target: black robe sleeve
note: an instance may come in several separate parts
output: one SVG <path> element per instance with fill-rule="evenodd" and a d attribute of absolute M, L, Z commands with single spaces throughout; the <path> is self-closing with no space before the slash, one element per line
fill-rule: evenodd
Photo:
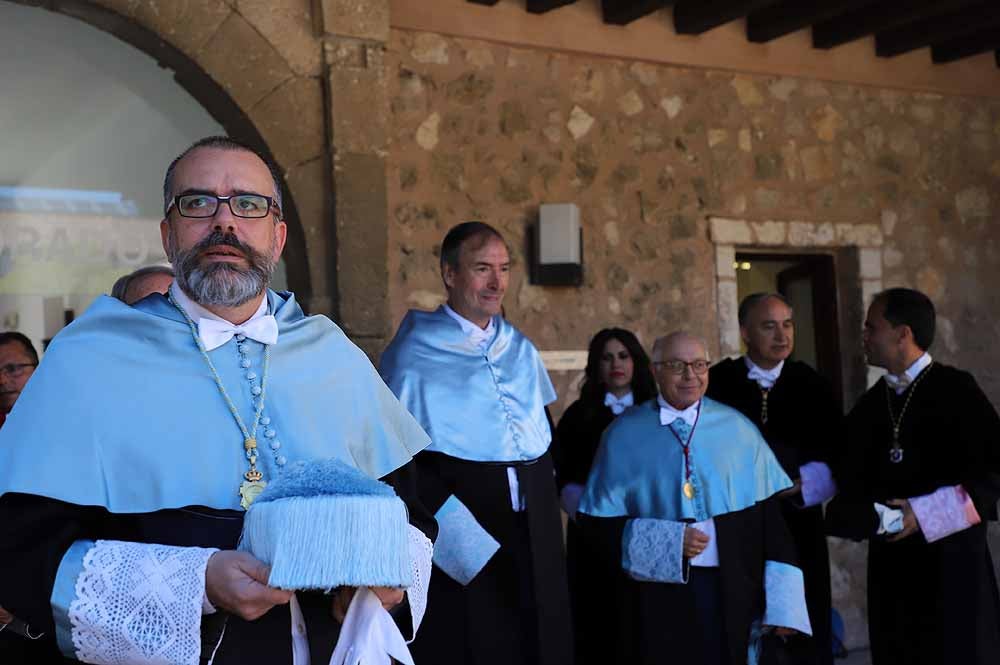
<path fill-rule="evenodd" d="M 872 497 L 873 491 L 872 481 L 869 477 L 868 448 L 870 443 L 871 413 L 875 406 L 873 396 L 870 391 L 862 397 L 846 418 L 845 431 L 845 444 L 834 459 L 833 471 L 838 484 L 839 492 L 826 507 L 825 521 L 828 535 L 860 541 L 875 535 L 878 525 L 878 516 L 874 509 Z"/>

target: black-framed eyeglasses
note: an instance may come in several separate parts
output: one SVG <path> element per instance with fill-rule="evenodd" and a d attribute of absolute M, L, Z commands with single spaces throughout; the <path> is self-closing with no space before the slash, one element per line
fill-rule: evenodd
<path fill-rule="evenodd" d="M 28 368 L 32 368 L 37 367 L 37 363 L 12 363 L 0 366 L 0 378 L 19 378 L 24 375 Z"/>
<path fill-rule="evenodd" d="M 207 193 L 195 193 L 175 196 L 166 212 L 172 207 L 176 208 L 180 216 L 188 218 L 209 218 L 214 216 L 217 212 L 221 202 L 226 202 L 234 216 L 244 218 L 266 218 L 273 210 L 281 217 L 281 212 L 272 197 L 258 194 L 238 194 L 230 196 L 219 196 Z"/>
<path fill-rule="evenodd" d="M 710 361 L 706 359 L 698 359 L 691 362 L 687 362 L 679 360 L 655 361 L 651 364 L 654 366 L 663 366 L 670 374 L 680 375 L 684 374 L 686 368 L 690 367 L 693 373 L 697 375 L 702 375 L 706 373 L 710 366 Z"/>

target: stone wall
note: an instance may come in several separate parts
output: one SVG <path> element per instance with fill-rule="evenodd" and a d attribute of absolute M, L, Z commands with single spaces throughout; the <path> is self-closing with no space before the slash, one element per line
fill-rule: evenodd
<path fill-rule="evenodd" d="M 393 326 L 410 307 L 432 308 L 444 299 L 437 266 L 440 241 L 448 228 L 461 220 L 480 219 L 500 227 L 514 249 L 515 269 L 505 304 L 508 316 L 544 350 L 583 349 L 596 330 L 615 324 L 634 329 L 646 345 L 664 331 L 684 326 L 704 335 L 719 353 L 716 246 L 861 248 L 850 275 L 857 283 L 840 285 L 841 307 L 859 323 L 871 284 L 914 286 L 928 293 L 940 307 L 939 338 L 932 350 L 938 359 L 971 369 L 994 403 L 1000 403 L 1000 368 L 992 342 L 1000 333 L 1000 294 L 989 286 L 1000 265 L 994 219 L 1000 175 L 1000 102 L 878 89 L 808 80 L 733 74 L 515 48 L 488 42 L 396 30 L 389 37 L 390 133 L 388 171 L 390 309 Z M 540 288 L 526 280 L 524 235 L 544 202 L 576 202 L 584 225 L 585 283 L 581 288 Z M 834 540 L 834 598 L 847 621 L 849 645 L 865 644 L 864 546 Z M 560 396 L 557 413 L 576 397 L 579 372 L 554 374 Z M 712 218 L 727 220 L 747 238 L 713 238 Z M 865 370 L 859 348 L 843 349 L 858 374 Z"/>
<path fill-rule="evenodd" d="M 849 238 L 881 231 L 883 285 L 911 285 L 926 291 L 940 307 L 940 337 L 933 350 L 941 360 L 972 369 L 994 402 L 1000 404 L 1000 372 L 990 341 L 1000 333 L 1000 295 L 987 286 L 1000 265 L 1000 249 L 992 226 L 1000 168 L 1000 101 L 876 89 L 810 80 L 741 75 L 524 49 L 433 34 L 394 30 L 389 41 L 391 120 L 388 168 L 390 312 L 395 325 L 409 307 L 432 307 L 442 296 L 436 256 L 442 234 L 457 221 L 480 218 L 499 227 L 510 239 L 517 263 L 506 303 L 508 315 L 544 349 L 583 349 L 595 330 L 614 323 L 635 329 L 646 344 L 658 333 L 684 325 L 707 337 L 718 352 L 715 255 L 708 228 L 708 217 L 749 220 L 757 230 L 809 228 Z M 576 202 L 584 224 L 585 284 L 580 288 L 539 288 L 526 280 L 524 233 L 542 202 Z M 560 387 L 563 407 L 569 397 L 567 376 Z M 772 219 L 797 224 L 767 226 Z"/>

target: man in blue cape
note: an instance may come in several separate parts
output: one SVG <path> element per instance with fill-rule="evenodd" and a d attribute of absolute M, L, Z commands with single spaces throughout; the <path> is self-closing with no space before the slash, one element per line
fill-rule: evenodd
<path fill-rule="evenodd" d="M 568 595 L 561 528 L 550 454 L 551 429 L 545 406 L 557 397 L 534 345 L 501 315 L 501 304 L 509 279 L 510 259 L 506 244 L 495 229 L 477 221 L 454 226 L 441 245 L 441 272 L 448 294 L 448 303 L 433 312 L 409 311 L 382 357 L 380 369 L 388 385 L 429 434 L 433 443 L 416 457 L 421 500 L 435 512 L 441 532 L 435 547 L 430 608 L 412 652 L 417 662 L 451 665 L 501 664 L 568 665 L 572 660 Z"/>
<path fill-rule="evenodd" d="M 334 597 L 268 588 L 268 566 L 236 548 L 246 508 L 292 461 L 336 458 L 373 478 L 386 478 L 409 505 L 415 578 L 427 580 L 434 521 L 415 498 L 412 456 L 429 442 L 426 435 L 385 386 L 363 353 L 326 317 L 305 316 L 291 293 L 276 293 L 266 288 L 285 241 L 279 176 L 259 154 L 229 138 L 215 136 L 195 143 L 169 166 L 164 183 L 163 243 L 177 276 L 167 295 L 153 294 L 132 306 L 101 296 L 86 313 L 57 336 L 0 434 L 0 604 L 25 624 L 24 636 L 37 638 L 35 662 L 61 662 L 60 655 L 87 663 L 279 663 L 328 662 L 340 629 L 334 619 L 353 590 L 339 588 Z M 385 607 L 407 601 L 414 615 L 399 618 L 415 631 L 427 588 L 377 590 Z"/>
<path fill-rule="evenodd" d="M 773 647 L 787 634 L 811 631 L 804 596 L 802 572 L 794 563 L 794 546 L 774 496 L 793 485 L 755 427 L 740 412 L 705 397 L 709 364 L 703 341 L 680 331 L 655 341 L 652 356 L 660 397 L 628 409 L 604 433 L 578 512 L 577 522 L 585 536 L 603 552 L 608 566 L 623 569 L 631 581 L 609 613 L 609 620 L 619 620 L 619 662 L 648 664 L 739 665 L 758 662 L 762 632 L 777 633 L 765 640 Z"/>

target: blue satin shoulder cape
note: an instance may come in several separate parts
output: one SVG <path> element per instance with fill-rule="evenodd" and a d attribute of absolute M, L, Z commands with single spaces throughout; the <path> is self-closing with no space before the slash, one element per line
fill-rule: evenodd
<path fill-rule="evenodd" d="M 551 433 L 544 407 L 556 399 L 556 394 L 537 349 L 524 335 L 502 317 L 493 317 L 497 333 L 484 351 L 469 340 L 458 323 L 441 308 L 432 312 L 409 310 L 394 338 L 381 357 L 380 372 L 390 388 L 428 433 L 432 442 L 427 449 L 470 461 L 498 462 L 534 460 L 546 452 L 551 440 Z"/>
<path fill-rule="evenodd" d="M 683 495 L 684 467 L 683 449 L 670 427 L 660 425 L 658 404 L 655 398 L 628 410 L 613 421 L 603 435 L 579 508 L 585 514 L 601 517 L 639 517 L 678 521 L 700 521 L 749 507 L 793 485 L 753 423 L 736 410 L 704 397 L 699 418 L 689 447 L 695 498 L 690 500 Z"/>
<path fill-rule="evenodd" d="M 99 297 L 86 313 L 58 334 L 0 431 L 0 493 L 17 492 L 48 497 L 80 505 L 100 506 L 117 513 L 137 513 L 195 505 L 224 509 L 240 509 L 238 488 L 248 467 L 242 436 L 181 313 L 157 293 L 130 307 L 110 297 Z M 305 316 L 291 294 L 268 292 L 269 308 L 278 321 L 279 338 L 271 348 L 263 414 L 268 422 L 258 428 L 259 466 L 266 481 L 279 475 L 278 454 L 291 461 L 336 458 L 377 479 L 405 464 L 429 442 L 427 436 L 386 387 L 365 355 L 325 316 Z M 253 425 L 254 397 L 234 338 L 208 353 L 248 428 Z M 254 373 L 261 374 L 264 345 L 248 339 L 245 343 Z"/>

